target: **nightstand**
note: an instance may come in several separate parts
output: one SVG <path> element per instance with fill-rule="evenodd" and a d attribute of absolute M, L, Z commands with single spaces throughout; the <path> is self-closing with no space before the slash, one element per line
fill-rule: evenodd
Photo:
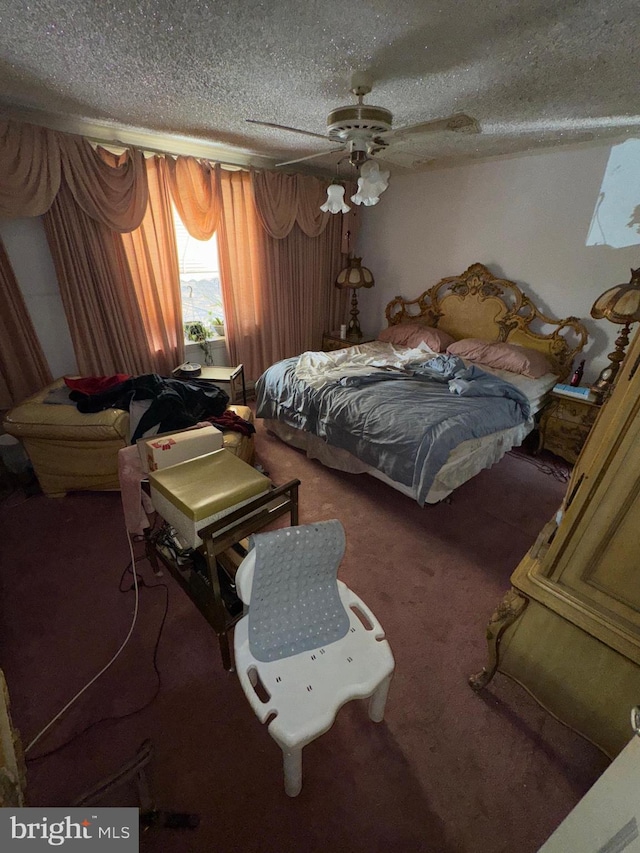
<path fill-rule="evenodd" d="M 237 401 L 238 390 L 236 386 L 236 380 L 240 379 L 242 392 L 242 401 L 243 405 L 247 406 L 247 397 L 243 364 L 229 367 L 225 366 L 202 366 L 199 374 L 193 379 L 197 381 L 215 384 L 229 384 L 229 403 L 234 405 Z M 179 367 L 174 369 L 173 374 L 176 378 L 185 379 L 184 375 L 180 374 Z"/>
<path fill-rule="evenodd" d="M 361 339 L 349 338 L 341 338 L 339 331 L 323 332 L 322 345 L 322 351 L 328 352 L 366 343 L 376 340 L 375 337 L 364 335 Z"/>
<path fill-rule="evenodd" d="M 600 404 L 586 400 L 570 398 L 551 391 L 549 403 L 543 409 L 539 424 L 539 439 L 538 452 L 544 448 L 562 457 L 571 464 L 575 463 L 601 407 Z"/>

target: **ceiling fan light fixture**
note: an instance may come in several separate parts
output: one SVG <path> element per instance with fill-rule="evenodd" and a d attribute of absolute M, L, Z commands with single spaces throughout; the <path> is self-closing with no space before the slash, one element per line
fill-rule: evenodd
<path fill-rule="evenodd" d="M 345 188 L 342 184 L 336 183 L 331 183 L 327 189 L 327 198 L 324 204 L 319 208 L 324 212 L 329 212 L 334 214 L 341 213 L 347 213 L 351 208 L 345 203 L 344 198 Z"/>
<path fill-rule="evenodd" d="M 379 164 L 372 160 L 368 160 L 361 166 L 357 192 L 351 197 L 351 201 L 356 205 L 372 206 L 378 203 L 380 196 L 388 186 L 390 172 L 386 171 L 380 171 Z"/>

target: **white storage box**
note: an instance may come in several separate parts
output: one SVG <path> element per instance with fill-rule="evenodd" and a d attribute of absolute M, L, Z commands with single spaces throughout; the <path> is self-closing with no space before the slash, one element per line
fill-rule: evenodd
<path fill-rule="evenodd" d="M 146 473 L 162 469 L 223 448 L 223 433 L 212 425 L 204 427 L 174 433 L 156 435 L 150 438 L 139 439 L 137 443 L 143 468 Z"/>

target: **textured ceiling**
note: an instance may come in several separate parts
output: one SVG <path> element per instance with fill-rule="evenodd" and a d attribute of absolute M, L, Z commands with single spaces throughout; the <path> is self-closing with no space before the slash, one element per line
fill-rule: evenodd
<path fill-rule="evenodd" d="M 349 91 L 351 72 L 367 71 L 373 79 L 373 91 L 364 101 L 391 109 L 394 129 L 463 111 L 479 121 L 480 134 L 436 132 L 399 136 L 381 155 L 392 168 L 416 169 L 558 145 L 640 136 L 640 64 L 637 60 L 640 15 L 637 0 L 484 0 L 349 0 L 266 0 L 262 2 L 231 0 L 0 0 L 0 104 L 5 114 L 108 139 L 119 139 L 179 151 L 265 165 L 332 149 L 330 141 L 247 123 L 252 118 L 325 134 L 328 111 L 356 101 Z M 338 154 L 312 160 L 308 164 L 335 171 Z M 194 138 L 207 146 L 190 149 L 186 138 Z"/>

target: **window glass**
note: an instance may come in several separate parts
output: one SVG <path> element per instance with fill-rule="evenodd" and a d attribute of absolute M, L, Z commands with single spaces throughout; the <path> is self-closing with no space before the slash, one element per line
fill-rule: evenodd
<path fill-rule="evenodd" d="M 215 233 L 207 242 L 193 238 L 188 232 L 174 207 L 174 215 L 181 289 L 183 319 L 185 327 L 185 340 L 196 340 L 200 330 L 199 325 L 190 335 L 190 324 L 203 324 L 208 340 L 224 334 L 224 308 L 222 300 L 216 237 Z"/>

